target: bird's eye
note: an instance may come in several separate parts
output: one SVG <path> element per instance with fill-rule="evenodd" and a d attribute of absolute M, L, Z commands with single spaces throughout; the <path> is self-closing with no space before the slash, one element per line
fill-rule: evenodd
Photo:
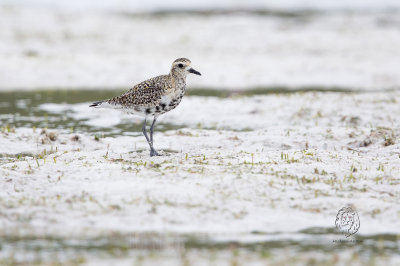
<path fill-rule="evenodd" d="M 179 69 L 180 68 L 183 68 L 183 64 L 179 63 L 181 64 L 178 64 Z"/>

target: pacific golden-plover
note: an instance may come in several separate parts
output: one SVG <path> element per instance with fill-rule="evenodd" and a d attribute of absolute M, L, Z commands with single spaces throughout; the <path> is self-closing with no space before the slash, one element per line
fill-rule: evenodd
<path fill-rule="evenodd" d="M 144 122 L 142 127 L 142 131 L 150 147 L 150 156 L 157 156 L 159 155 L 153 146 L 153 130 L 158 116 L 167 112 L 177 107 L 185 93 L 186 87 L 186 79 L 187 73 L 192 73 L 198 75 L 202 75 L 191 67 L 191 60 L 184 58 L 179 58 L 173 62 L 170 73 L 167 75 L 162 75 L 149 79 L 138 84 L 125 93 L 120 96 L 115 97 L 111 99 L 95 102 L 89 106 L 92 107 L 100 107 L 124 110 L 128 113 L 141 116 L 144 116 Z M 150 139 L 146 130 L 146 126 L 147 118 L 153 116 L 153 121 L 150 128 Z"/>

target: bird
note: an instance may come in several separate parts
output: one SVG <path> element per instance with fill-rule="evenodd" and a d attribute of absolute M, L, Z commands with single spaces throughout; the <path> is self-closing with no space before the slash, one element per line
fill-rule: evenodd
<path fill-rule="evenodd" d="M 144 81 L 136 85 L 123 94 L 113 98 L 94 102 L 88 107 L 118 109 L 133 115 L 144 117 L 142 129 L 143 134 L 147 141 L 150 148 L 150 156 L 161 156 L 154 148 L 153 143 L 153 136 L 154 126 L 159 116 L 176 108 L 182 100 L 186 90 L 186 78 L 188 73 L 201 75 L 201 73 L 192 68 L 190 59 L 184 58 L 177 58 L 172 64 L 169 74 L 157 76 Z M 147 119 L 153 117 L 150 129 L 150 138 L 146 129 Z"/>

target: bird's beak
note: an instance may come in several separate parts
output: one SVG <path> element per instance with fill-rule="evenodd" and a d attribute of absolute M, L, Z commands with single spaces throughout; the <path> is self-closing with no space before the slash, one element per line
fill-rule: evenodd
<path fill-rule="evenodd" d="M 197 75 L 201 75 L 201 73 L 192 68 L 189 68 L 188 71 L 190 73 L 196 74 Z"/>

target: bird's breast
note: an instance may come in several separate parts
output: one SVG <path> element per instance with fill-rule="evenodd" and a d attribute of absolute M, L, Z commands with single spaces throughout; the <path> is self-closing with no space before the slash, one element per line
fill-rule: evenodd
<path fill-rule="evenodd" d="M 185 85 L 187 84 L 180 84 L 183 85 L 179 87 L 177 86 L 175 90 L 172 90 L 161 97 L 161 98 L 158 105 L 155 109 L 156 113 L 164 113 L 169 111 L 177 107 L 181 101 L 185 93 Z M 175 84 L 178 85 L 178 84 L 179 83 Z"/>

